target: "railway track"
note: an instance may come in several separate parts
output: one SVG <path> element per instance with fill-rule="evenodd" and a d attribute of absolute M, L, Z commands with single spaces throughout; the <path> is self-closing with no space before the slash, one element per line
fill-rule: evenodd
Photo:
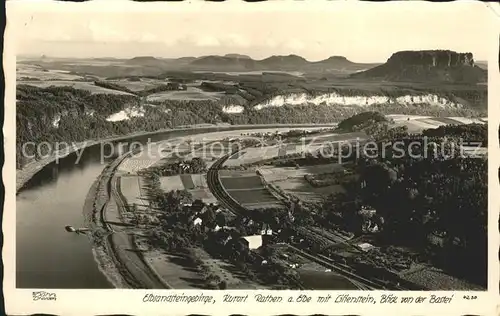
<path fill-rule="evenodd" d="M 229 196 L 223 187 L 220 181 L 218 172 L 221 167 L 228 158 L 235 153 L 233 152 L 217 160 L 210 168 L 207 173 L 207 185 L 214 196 L 223 207 L 238 215 L 242 215 L 247 213 L 246 209 Z M 360 289 L 378 289 L 385 288 L 379 283 L 374 282 L 360 276 L 337 266 L 331 259 L 324 257 L 322 258 L 316 255 L 311 254 L 288 244 L 286 244 L 291 250 L 297 252 L 302 256 L 328 267 L 337 273 L 356 282 L 352 283 Z M 326 238 L 323 235 L 322 238 Z"/>

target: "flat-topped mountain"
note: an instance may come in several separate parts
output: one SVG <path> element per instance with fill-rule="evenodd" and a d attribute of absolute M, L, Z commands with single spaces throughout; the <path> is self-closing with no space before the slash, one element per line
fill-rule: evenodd
<path fill-rule="evenodd" d="M 342 65 L 341 64 L 349 65 L 356 64 L 345 57 L 343 56 L 332 56 L 326 59 L 315 63 L 330 64 Z"/>
<path fill-rule="evenodd" d="M 195 68 L 213 70 L 221 69 L 222 70 L 245 69 L 252 70 L 256 68 L 256 63 L 253 59 L 247 58 L 232 57 L 211 55 L 199 58 L 190 62 L 188 66 Z"/>
<path fill-rule="evenodd" d="M 233 53 L 234 54 L 228 54 L 224 55 L 224 57 L 233 58 L 250 59 L 252 58 L 250 56 L 241 54 L 237 54 Z"/>
<path fill-rule="evenodd" d="M 487 79 L 487 71 L 475 65 L 472 53 L 459 53 L 447 50 L 426 50 L 424 51 L 403 51 L 395 53 L 388 59 L 386 63 L 368 70 L 350 75 L 355 78 L 366 78 L 381 79 L 391 81 L 434 81 L 447 82 L 476 83 L 485 82 Z"/>
<path fill-rule="evenodd" d="M 388 59 L 387 63 L 395 64 L 399 63 L 404 64 L 418 65 L 436 67 L 441 67 L 474 66 L 473 53 L 459 53 L 448 50 L 427 50 L 425 51 L 402 51 L 395 53 Z"/>
<path fill-rule="evenodd" d="M 294 54 L 288 55 L 274 55 L 261 60 L 255 60 L 248 56 L 237 54 L 227 54 L 223 56 L 212 55 L 198 58 L 187 65 L 187 69 L 196 70 L 229 71 L 234 70 L 249 71 L 253 70 L 258 71 L 288 71 L 321 72 L 328 72 L 351 73 L 373 67 L 379 64 L 361 64 L 350 61 L 345 57 L 341 56 L 333 56 L 321 61 L 313 62 L 309 61 L 302 57 Z"/>
<path fill-rule="evenodd" d="M 151 56 L 136 56 L 138 57 L 134 57 L 128 60 L 131 62 L 147 62 L 154 61 L 158 61 L 160 60 L 155 57 Z"/>
<path fill-rule="evenodd" d="M 261 65 L 265 67 L 272 67 L 270 68 L 277 67 L 275 68 L 284 67 L 300 67 L 305 65 L 309 63 L 306 59 L 300 56 L 291 54 L 287 56 L 275 55 L 272 56 L 262 60 L 258 62 L 260 66 Z"/>
<path fill-rule="evenodd" d="M 162 67 L 167 62 L 164 60 L 162 60 L 152 56 L 137 56 L 139 57 L 134 57 L 130 59 L 126 60 L 126 64 L 132 65 L 149 66 L 153 66 Z"/>

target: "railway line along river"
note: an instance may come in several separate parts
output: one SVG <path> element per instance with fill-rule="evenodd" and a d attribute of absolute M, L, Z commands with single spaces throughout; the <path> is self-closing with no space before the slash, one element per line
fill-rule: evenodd
<path fill-rule="evenodd" d="M 16 197 L 16 287 L 21 288 L 53 288 L 63 289 L 80 288 L 97 289 L 114 287 L 99 269 L 94 257 L 91 244 L 85 235 L 71 234 L 65 231 L 65 226 L 83 227 L 85 222 L 82 210 L 90 188 L 111 158 L 101 163 L 101 146 L 94 145 L 84 150 L 78 162 L 76 154 L 71 154 L 56 163 L 52 162 L 40 170 L 25 184 Z M 318 127 L 318 125 L 254 125 L 247 126 L 209 127 L 168 131 L 155 134 L 139 135 L 128 138 L 122 138 L 118 141 L 137 142 L 144 143 L 203 133 L 232 130 L 297 127 Z"/>

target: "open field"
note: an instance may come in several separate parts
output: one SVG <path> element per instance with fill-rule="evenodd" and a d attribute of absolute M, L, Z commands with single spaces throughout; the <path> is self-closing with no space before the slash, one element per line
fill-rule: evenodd
<path fill-rule="evenodd" d="M 259 171 L 267 182 L 271 183 L 275 181 L 284 181 L 293 178 L 302 178 L 308 174 L 315 174 L 328 173 L 336 171 L 341 171 L 345 169 L 341 164 L 333 163 L 329 163 L 331 164 L 326 164 L 310 166 L 304 166 L 299 168 L 291 167 L 283 167 L 263 166 L 259 168 Z"/>
<path fill-rule="evenodd" d="M 108 80 L 106 81 L 126 88 L 132 91 L 137 92 L 153 88 L 161 84 L 163 82 L 159 81 L 142 78 L 141 79 L 140 81 L 118 80 Z"/>
<path fill-rule="evenodd" d="M 22 85 L 23 84 L 43 88 L 54 86 L 59 87 L 68 87 L 66 86 L 72 87 L 76 89 L 85 90 L 89 91 L 94 94 L 113 94 L 128 95 L 132 94 L 122 91 L 114 90 L 96 86 L 91 82 L 69 81 L 18 81 L 17 84 Z"/>
<path fill-rule="evenodd" d="M 333 163 L 329 164 L 310 166 L 305 166 L 298 169 L 291 167 L 276 167 L 266 166 L 259 168 L 259 171 L 262 175 L 265 181 L 290 194 L 304 201 L 319 201 L 323 199 L 323 197 L 336 192 L 342 192 L 343 190 L 342 186 L 338 185 L 334 185 L 322 187 L 314 187 L 304 179 L 304 176 L 308 174 L 315 174 L 330 173 L 336 171 L 340 171 L 344 170 L 343 165 Z"/>
<path fill-rule="evenodd" d="M 346 141 L 366 138 L 366 134 L 362 132 L 356 132 L 352 133 L 347 133 L 337 134 L 331 133 L 321 134 L 304 138 L 295 142 L 262 147 L 254 147 L 246 148 L 242 151 L 232 156 L 226 161 L 224 165 L 229 167 L 233 167 L 245 164 L 251 164 L 263 160 L 286 155 L 305 152 L 313 153 L 322 147 L 326 144 L 330 144 L 336 142 Z"/>
<path fill-rule="evenodd" d="M 430 121 L 435 121 L 443 123 L 447 125 L 459 125 L 463 124 L 463 122 L 450 118 L 442 118 L 436 117 L 438 118 L 434 118 L 427 120 Z"/>
<path fill-rule="evenodd" d="M 200 199 L 206 203 L 216 203 L 217 201 L 208 188 L 206 180 L 206 175 L 202 174 L 185 174 L 181 175 L 160 178 L 161 188 L 166 192 L 174 190 L 186 190 L 192 194 L 194 199 Z"/>
<path fill-rule="evenodd" d="M 306 201 L 317 202 L 323 200 L 323 198 L 331 194 L 344 191 L 341 185 L 334 185 L 322 187 L 314 187 L 310 184 L 303 178 L 291 178 L 283 181 L 276 181 L 272 183 L 274 185 L 285 192 L 297 197 L 301 200 Z"/>
<path fill-rule="evenodd" d="M 134 174 L 138 172 L 138 171 L 149 167 L 154 161 L 150 159 L 144 159 L 140 157 L 136 158 L 133 158 L 127 159 L 119 166 L 118 170 L 132 174 Z"/>
<path fill-rule="evenodd" d="M 204 189 L 197 189 L 189 190 L 193 197 L 193 199 L 199 199 L 208 204 L 212 203 L 216 204 L 217 202 L 217 200 L 212 194 L 207 187 Z"/>
<path fill-rule="evenodd" d="M 221 74 L 225 74 L 230 76 L 251 75 L 262 75 L 266 73 L 272 74 L 275 75 L 285 75 L 301 77 L 305 74 L 304 73 L 296 71 L 250 71 L 228 72 L 206 71 L 193 71 L 193 73 L 204 73 Z"/>
<path fill-rule="evenodd" d="M 186 259 L 183 256 L 158 250 L 153 250 L 144 252 L 143 253 L 144 258 L 162 279 L 166 281 L 173 289 L 200 289 L 200 284 L 204 283 L 203 277 L 198 272 L 194 266 Z"/>
<path fill-rule="evenodd" d="M 220 177 L 221 181 L 226 190 L 230 191 L 231 190 L 251 189 L 258 188 L 264 188 L 263 184 L 259 176 L 253 175 L 255 176 L 237 177 Z"/>
<path fill-rule="evenodd" d="M 160 177 L 161 188 L 166 192 L 177 190 L 184 190 L 185 188 L 180 176 L 176 176 Z"/>
<path fill-rule="evenodd" d="M 137 171 L 147 168 L 154 165 L 165 161 L 169 159 L 174 151 L 181 151 L 189 149 L 189 146 L 185 145 L 181 145 L 178 150 L 176 145 L 182 142 L 176 138 L 171 140 L 155 143 L 151 143 L 145 147 L 143 151 L 134 154 L 123 161 L 118 168 L 118 170 L 130 173 L 131 174 L 137 173 Z M 129 150 L 125 148 L 124 151 Z"/>
<path fill-rule="evenodd" d="M 392 119 L 397 122 L 400 121 L 406 121 L 410 120 L 423 119 L 432 118 L 432 116 L 411 115 L 399 114 L 388 114 L 390 115 L 386 115 L 386 117 Z"/>
<path fill-rule="evenodd" d="M 304 143 L 298 144 L 289 144 L 287 145 L 286 154 L 288 155 L 296 153 L 313 153 L 322 147 L 323 147 L 324 143 L 323 142 L 307 141 L 302 142 Z"/>
<path fill-rule="evenodd" d="M 236 159 L 230 159 L 226 161 L 224 165 L 229 166 L 238 166 L 244 164 L 248 164 L 262 160 L 272 158 L 278 156 L 280 150 L 280 146 L 270 146 L 266 147 L 251 147 L 245 149 L 245 153 L 241 155 Z"/>
<path fill-rule="evenodd" d="M 71 74 L 69 71 L 59 70 L 46 69 L 42 67 L 35 65 L 30 65 L 26 64 L 18 63 L 16 68 L 16 76 L 18 80 L 72 80 L 80 80 L 84 77 L 75 74 Z"/>
<path fill-rule="evenodd" d="M 152 94 L 147 97 L 147 101 L 156 101 L 177 100 L 217 100 L 224 94 L 220 92 L 207 92 L 195 87 L 187 87 L 187 89 L 178 91 L 166 91 Z"/>
<path fill-rule="evenodd" d="M 450 124 L 461 124 L 460 122 L 452 119 L 441 119 L 430 117 L 420 117 L 414 118 L 414 117 L 409 119 L 411 120 L 405 119 L 395 119 L 395 126 L 407 126 L 409 133 L 419 133 L 426 129 L 434 129 L 440 126 Z"/>
<path fill-rule="evenodd" d="M 298 130 L 296 129 L 305 130 L 316 130 L 325 128 L 325 126 L 315 127 L 285 127 L 269 128 L 249 129 L 245 129 L 229 131 L 223 131 L 206 133 L 197 135 L 193 135 L 188 138 L 194 141 L 206 141 L 204 142 L 213 141 L 218 141 L 225 138 L 246 138 L 255 133 L 259 133 L 264 134 L 268 133 L 270 134 L 278 132 L 287 132 L 291 130 Z"/>
<path fill-rule="evenodd" d="M 238 202 L 245 206 L 245 204 L 266 203 L 273 202 L 277 202 L 277 200 L 268 190 L 263 188 L 264 189 L 246 190 L 236 190 L 228 191 L 228 194 Z"/>
<path fill-rule="evenodd" d="M 219 170 L 219 174 L 221 178 L 234 177 L 239 178 L 237 177 L 242 177 L 255 176 L 256 174 L 255 170 Z"/>
<path fill-rule="evenodd" d="M 185 189 L 187 190 L 191 190 L 195 188 L 195 186 L 192 178 L 190 174 L 181 174 L 179 176 Z"/>
<path fill-rule="evenodd" d="M 224 156 L 229 153 L 230 153 L 231 148 L 225 145 L 226 144 L 217 143 L 214 143 L 210 144 L 204 144 L 202 148 L 197 149 L 193 151 L 188 155 L 185 157 L 191 159 L 195 157 L 197 157 L 205 159 L 220 158 Z"/>
<path fill-rule="evenodd" d="M 487 118 L 473 118 L 455 117 L 450 117 L 450 119 L 452 119 L 462 123 L 463 124 L 468 124 L 475 123 L 482 124 L 487 122 Z"/>
<path fill-rule="evenodd" d="M 287 145 L 283 145 L 278 147 L 278 154 L 276 155 L 281 156 L 283 156 L 287 154 L 287 150 L 288 146 Z"/>
<path fill-rule="evenodd" d="M 392 118 L 395 122 L 395 126 L 407 126 L 409 132 L 418 133 L 425 129 L 433 129 L 445 125 L 453 125 L 470 124 L 475 123 L 482 124 L 487 123 L 487 119 L 483 118 L 450 117 L 434 117 L 428 116 L 406 115 L 387 115 L 387 117 Z"/>
<path fill-rule="evenodd" d="M 184 156 L 184 159 L 189 160 L 195 158 L 199 158 L 203 159 L 207 167 L 210 168 L 217 159 L 221 158 L 230 152 L 230 148 L 224 145 L 223 146 L 216 144 L 218 143 L 213 144 L 205 143 L 202 148 L 197 149 Z"/>
<path fill-rule="evenodd" d="M 430 120 L 444 123 L 449 124 L 464 124 L 479 123 L 483 123 L 487 122 L 487 118 L 479 118 L 457 117 L 439 117 L 425 116 L 413 115 L 395 114 L 391 114 L 386 116 L 392 119 L 396 122 L 407 121 L 425 121 Z"/>
<path fill-rule="evenodd" d="M 204 265 L 206 265 L 211 273 L 220 277 L 221 281 L 226 281 L 228 289 L 253 289 L 262 288 L 262 286 L 256 284 L 248 280 L 245 280 L 243 275 L 237 269 L 234 265 L 228 262 L 218 259 L 212 258 L 207 252 L 200 248 L 194 248 L 193 251 L 197 257 L 201 259 Z"/>
<path fill-rule="evenodd" d="M 246 209 L 251 210 L 265 209 L 269 209 L 271 208 L 273 209 L 284 208 L 284 204 L 280 201 L 276 199 L 274 201 L 262 202 L 251 203 L 247 203 L 243 205 Z"/>
<path fill-rule="evenodd" d="M 192 174 L 191 176 L 195 188 L 207 188 L 207 184 L 206 175 L 204 174 Z"/>
<path fill-rule="evenodd" d="M 318 142 L 329 142 L 346 141 L 355 139 L 360 138 L 366 138 L 367 135 L 363 132 L 351 132 L 347 133 L 323 133 L 310 136 L 304 138 L 304 141 L 306 141 L 306 143 L 313 141 Z"/>
<path fill-rule="evenodd" d="M 128 205 L 136 204 L 138 207 L 138 209 L 142 209 L 147 208 L 148 204 L 144 197 L 141 194 L 141 188 L 143 185 L 141 177 L 137 176 L 130 176 L 124 175 L 120 177 L 120 185 L 121 191 L 126 200 Z"/>

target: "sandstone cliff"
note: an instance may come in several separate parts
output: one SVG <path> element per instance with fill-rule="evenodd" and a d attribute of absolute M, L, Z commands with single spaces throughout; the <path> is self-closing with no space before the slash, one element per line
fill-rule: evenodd
<path fill-rule="evenodd" d="M 425 51 L 403 51 L 395 53 L 388 59 L 387 64 L 412 65 L 417 65 L 429 67 L 449 67 L 470 66 L 474 66 L 473 53 L 459 53 L 447 50 L 427 50 Z"/>
<path fill-rule="evenodd" d="M 363 72 L 353 74 L 352 77 L 357 78 L 367 78 L 380 79 L 392 81 L 408 81 L 425 82 L 434 81 L 438 82 L 461 83 L 475 84 L 487 81 L 487 71 L 475 65 L 472 53 L 459 53 L 447 50 L 427 50 L 425 51 L 403 51 L 395 53 L 388 59 L 386 63 Z"/>

